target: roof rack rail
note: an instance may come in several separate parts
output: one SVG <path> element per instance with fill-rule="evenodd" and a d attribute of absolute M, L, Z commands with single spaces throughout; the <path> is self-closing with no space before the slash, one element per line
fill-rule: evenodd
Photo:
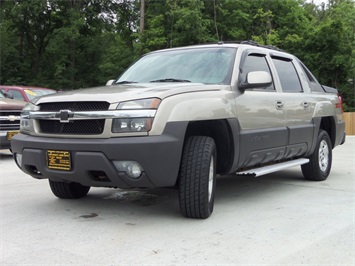
<path fill-rule="evenodd" d="M 269 45 L 262 45 L 257 43 L 257 42 L 250 40 L 244 40 L 240 41 L 219 41 L 218 44 L 230 43 L 245 44 L 260 47 L 269 49 L 278 51 L 285 52 L 285 51 L 275 46 Z"/>
<path fill-rule="evenodd" d="M 241 41 L 240 44 L 247 44 L 256 46 L 265 48 L 278 51 L 285 52 L 285 51 L 275 46 L 269 45 L 261 45 L 254 41 L 250 40 L 248 41 Z"/>

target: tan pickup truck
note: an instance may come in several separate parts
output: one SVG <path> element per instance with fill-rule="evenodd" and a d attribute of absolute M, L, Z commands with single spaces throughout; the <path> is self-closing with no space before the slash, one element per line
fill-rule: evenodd
<path fill-rule="evenodd" d="M 180 210 L 184 216 L 194 218 L 208 218 L 213 210 L 215 192 L 216 176 L 231 174 L 258 176 L 301 164 L 305 179 L 318 181 L 325 180 L 330 173 L 332 161 L 332 149 L 345 142 L 345 137 L 341 101 L 335 89 L 322 86 L 301 61 L 292 55 L 270 47 L 263 47 L 249 42 L 230 44 L 201 45 L 156 51 L 143 56 L 116 80 L 108 82 L 108 86 L 85 89 L 43 97 L 27 105 L 22 112 L 21 132 L 12 139 L 12 148 L 17 165 L 26 173 L 37 179 L 48 179 L 52 191 L 58 198 L 79 198 L 85 196 L 91 187 L 134 188 L 161 187 L 178 187 Z"/>

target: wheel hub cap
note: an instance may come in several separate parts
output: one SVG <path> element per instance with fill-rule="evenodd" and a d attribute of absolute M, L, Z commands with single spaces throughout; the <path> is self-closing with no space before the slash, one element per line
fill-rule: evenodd
<path fill-rule="evenodd" d="M 210 201 L 212 197 L 213 185 L 214 169 L 214 161 L 213 156 L 211 159 L 209 171 L 209 175 L 208 188 L 208 200 L 210 203 Z"/>
<path fill-rule="evenodd" d="M 322 140 L 319 147 L 319 166 L 321 171 L 325 172 L 328 166 L 329 162 L 329 148 L 327 142 L 324 140 Z"/>

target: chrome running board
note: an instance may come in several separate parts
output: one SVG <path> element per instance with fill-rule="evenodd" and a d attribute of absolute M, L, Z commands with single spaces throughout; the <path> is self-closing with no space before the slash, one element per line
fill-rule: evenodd
<path fill-rule="evenodd" d="M 285 169 L 290 167 L 297 166 L 308 163 L 310 159 L 301 158 L 303 159 L 298 159 L 281 163 L 279 163 L 258 168 L 251 169 L 244 171 L 240 172 L 236 172 L 237 175 L 251 175 L 255 177 L 260 176 L 278 171 Z"/>

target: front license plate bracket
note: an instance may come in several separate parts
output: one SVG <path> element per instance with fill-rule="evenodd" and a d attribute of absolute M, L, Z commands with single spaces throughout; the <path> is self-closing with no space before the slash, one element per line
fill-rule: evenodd
<path fill-rule="evenodd" d="M 72 167 L 71 166 L 71 155 L 69 151 L 48 150 L 47 150 L 47 165 L 49 169 L 62 170 L 66 171 L 70 171 Z"/>
<path fill-rule="evenodd" d="M 13 136 L 14 136 L 20 132 L 18 131 L 8 131 L 6 135 L 7 140 L 11 140 Z"/>

